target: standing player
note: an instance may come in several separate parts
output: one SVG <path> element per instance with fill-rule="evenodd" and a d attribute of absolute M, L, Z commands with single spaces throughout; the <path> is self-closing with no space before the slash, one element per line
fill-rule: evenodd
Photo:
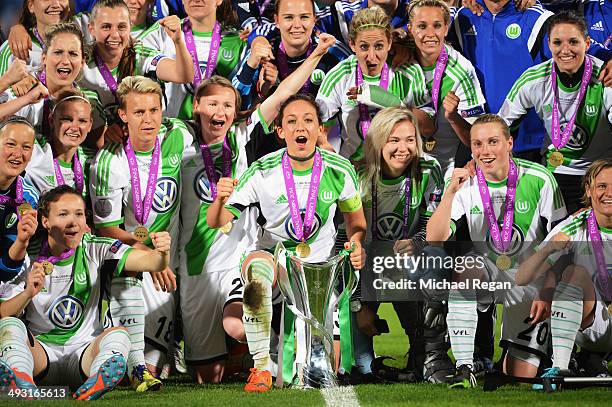
<path fill-rule="evenodd" d="M 276 91 L 269 97 L 244 121 L 235 121 L 240 104 L 238 93 L 227 79 L 215 76 L 203 82 L 196 92 L 194 110 L 200 129 L 199 136 L 184 154 L 181 169 L 182 190 L 181 201 L 181 231 L 179 241 L 181 263 L 179 268 L 181 308 L 185 335 L 185 357 L 188 364 L 194 366 L 197 382 L 220 382 L 224 371 L 224 358 L 227 353 L 225 341 L 226 333 L 238 340 L 244 340 L 244 329 L 241 322 L 242 314 L 242 286 L 239 269 L 240 257 L 256 227 L 255 220 L 251 213 L 245 214 L 228 230 L 221 231 L 209 228 L 205 221 L 207 212 L 216 196 L 216 180 L 220 177 L 239 178 L 247 169 L 247 158 L 245 147 L 254 132 L 262 130 L 271 137 L 272 125 L 281 104 L 300 89 L 329 48 L 334 45 L 335 39 L 330 35 L 322 34 L 319 43 L 313 52 L 292 75 L 280 83 Z M 228 253 L 228 248 L 232 248 L 232 253 Z"/>
<path fill-rule="evenodd" d="M 159 84 L 151 79 L 139 76 L 124 78 L 118 88 L 119 114 L 127 129 L 127 139 L 123 144 L 111 143 L 99 152 L 91 168 L 91 190 L 94 224 L 100 235 L 115 238 L 135 247 L 144 249 L 151 247 L 150 232 L 168 231 L 173 237 L 177 237 L 179 221 L 178 211 L 181 187 L 180 178 L 180 165 L 184 151 L 192 142 L 192 137 L 182 121 L 175 119 L 162 119 L 161 101 L 162 93 Z M 177 268 L 176 258 L 165 271 L 154 276 L 144 275 L 142 284 L 135 278 L 112 279 L 110 311 L 114 324 L 124 322 L 132 337 L 133 350 L 130 354 L 129 371 L 133 386 L 139 391 L 158 388 L 162 385 L 145 367 L 145 358 L 143 352 L 147 340 L 147 365 L 154 373 L 162 366 L 172 334 L 175 304 L 173 294 L 176 284 L 173 271 Z M 138 307 L 144 306 L 145 321 L 140 315 Z M 141 304 L 143 293 L 145 304 Z"/>
<path fill-rule="evenodd" d="M 243 174 L 234 191 L 235 180 L 231 178 L 221 178 L 217 186 L 217 197 L 208 210 L 207 222 L 210 227 L 218 228 L 226 225 L 251 205 L 258 205 L 261 210 L 262 230 L 255 245 L 257 250 L 248 254 L 242 263 L 242 273 L 246 283 L 244 297 L 244 325 L 250 352 L 256 364 L 245 388 L 246 392 L 265 392 L 271 388 L 270 357 L 270 337 L 272 310 L 272 287 L 275 280 L 272 255 L 267 250 L 272 250 L 277 242 L 282 242 L 288 250 L 309 262 L 319 262 L 327 260 L 332 254 L 336 233 L 333 219 L 337 207 L 343 213 L 349 239 L 356 247 L 349 260 L 357 270 L 361 268 L 363 257 L 361 246 L 366 226 L 357 185 L 357 177 L 349 161 L 335 154 L 317 149 L 316 142 L 323 129 L 316 103 L 311 98 L 298 94 L 290 97 L 280 108 L 277 131 L 287 144 L 287 148 L 267 155 L 257 161 Z M 305 208 L 304 221 L 301 216 L 301 208 Z M 281 188 L 269 188 L 272 184 Z"/>
<path fill-rule="evenodd" d="M 83 400 L 97 399 L 117 385 L 125 373 L 127 355 L 130 349 L 130 337 L 124 328 L 111 328 L 101 332 L 99 309 L 103 270 L 118 275 L 139 271 L 158 272 L 168 266 L 171 237 L 165 232 L 151 234 L 155 250 L 134 250 L 118 240 L 96 237 L 89 234 L 85 218 L 85 207 L 82 195 L 65 184 L 50 191 L 41 198 L 39 206 L 43 226 L 48 234 L 43 250 L 36 261 L 24 268 L 16 279 L 3 287 L 0 315 L 7 318 L 0 319 L 0 334 L 3 339 L 3 352 L 0 364 L 0 381 L 11 388 L 34 387 L 34 376 L 39 384 L 80 386 L 73 397 Z M 25 310 L 28 329 L 18 318 Z M 89 377 L 82 385 L 82 371 Z"/>
<path fill-rule="evenodd" d="M 571 265 L 566 267 L 556 288 L 551 309 L 551 325 L 553 356 L 553 365 L 541 377 L 554 377 L 568 374 L 568 368 L 574 343 L 591 352 L 608 353 L 612 342 L 612 326 L 608 309 L 606 304 L 612 297 L 612 282 L 609 271 L 612 260 L 611 241 L 612 243 L 612 159 L 608 158 L 596 161 L 588 168 L 583 181 L 584 203 L 589 209 L 571 216 L 556 226 L 550 233 L 534 255 L 522 263 L 516 276 L 516 282 L 521 285 L 528 284 L 543 273 L 547 273 L 556 262 L 565 254 L 569 253 Z M 595 376 L 609 373 L 600 363 L 599 369 L 588 374 Z M 538 389 L 542 387 L 533 385 Z"/>
<path fill-rule="evenodd" d="M 502 118 L 487 113 L 475 121 L 470 132 L 470 144 L 476 167 L 476 177 L 470 177 L 468 169 L 456 168 L 439 205 L 427 224 L 427 241 L 432 242 L 446 241 L 462 223 L 468 227 L 471 239 L 475 245 L 475 267 L 453 275 L 456 282 L 467 282 L 466 289 L 452 289 L 449 294 L 447 323 L 457 370 L 450 387 L 474 387 L 476 383 L 473 373 L 474 342 L 477 323 L 477 306 L 488 308 L 493 299 L 479 291 L 473 285 L 475 280 L 494 282 L 511 282 L 516 271 L 515 265 L 519 255 L 540 242 L 558 221 L 567 216 L 561 193 L 555 180 L 545 168 L 529 161 L 511 158 L 513 141 L 508 128 Z M 540 315 L 548 306 L 535 287 L 515 287 L 495 292 L 495 301 L 504 303 L 502 338 L 508 347 L 503 370 L 514 376 L 535 377 L 542 356 L 546 357 L 548 323 Z M 533 326 L 533 336 L 521 334 Z M 538 287 L 548 287 L 551 280 L 545 280 Z"/>
<path fill-rule="evenodd" d="M 37 206 L 38 194 L 32 185 L 21 176 L 31 158 L 34 144 L 34 130 L 29 122 L 20 117 L 14 117 L 6 121 L 0 123 L 0 282 L 11 280 L 22 268 L 30 238 L 35 234 L 38 223 L 35 210 L 31 210 Z"/>
<path fill-rule="evenodd" d="M 585 54 L 590 42 L 584 20 L 571 12 L 562 12 L 548 19 L 549 46 L 553 55 L 552 59 L 527 70 L 516 82 L 508 94 L 499 114 L 511 125 L 525 115 L 528 109 L 534 108 L 544 123 L 548 136 L 542 147 L 548 169 L 553 173 L 559 184 L 569 211 L 573 212 L 578 209 L 581 195 L 580 180 L 586 169 L 595 159 L 612 156 L 612 140 L 609 136 L 612 119 L 612 89 L 604 87 L 598 79 L 602 65 L 601 61 Z"/>

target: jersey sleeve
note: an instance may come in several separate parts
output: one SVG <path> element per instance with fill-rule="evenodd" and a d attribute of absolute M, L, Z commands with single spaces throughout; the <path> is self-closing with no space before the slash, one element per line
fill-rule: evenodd
<path fill-rule="evenodd" d="M 530 77 L 530 70 L 526 70 L 516 81 L 506 97 L 498 113 L 498 115 L 504 119 L 509 126 L 512 126 L 514 122 L 518 120 L 527 113 L 528 109 L 534 107 L 534 103 L 530 91 L 529 87 L 525 82 Z"/>
<path fill-rule="evenodd" d="M 256 190 L 263 187 L 261 180 L 261 173 L 258 167 L 260 163 L 259 161 L 253 164 L 240 178 L 238 184 L 224 207 L 231 212 L 237 219 L 245 208 L 260 201 Z"/>
<path fill-rule="evenodd" d="M 165 58 L 169 58 L 169 57 L 152 48 L 146 47 L 140 43 L 136 43 L 138 44 L 134 45 L 136 51 L 137 57 L 137 72 L 144 75 L 150 72 L 155 72 L 160 61 Z"/>
<path fill-rule="evenodd" d="M 608 87 L 605 87 L 603 97 L 604 107 L 606 111 L 606 115 L 609 123 L 612 125 L 612 88 Z"/>
<path fill-rule="evenodd" d="M 12 280 L 5 282 L 0 282 L 0 302 L 6 301 L 14 297 L 20 293 L 24 291 L 28 273 L 30 268 L 29 261 L 26 260 L 21 267 L 16 276 L 14 275 Z"/>
<path fill-rule="evenodd" d="M 467 210 L 464 204 L 463 198 L 463 194 L 469 194 L 469 182 L 466 182 L 460 190 L 456 193 L 452 203 L 451 212 L 451 231 L 453 235 L 456 231 L 457 225 L 461 219 L 467 215 Z"/>
<path fill-rule="evenodd" d="M 341 94 L 340 86 L 337 86 L 343 76 L 341 73 L 342 64 L 339 64 L 326 75 L 319 89 L 316 99 L 316 103 L 320 107 L 323 121 L 326 122 L 333 118 L 341 109 L 343 99 L 347 96 Z"/>
<path fill-rule="evenodd" d="M 129 245 L 125 244 L 121 241 L 107 238 L 94 237 L 93 240 L 94 249 L 100 265 L 109 262 L 114 262 L 116 265 L 113 271 L 113 276 L 118 276 L 122 274 L 128 256 L 132 249 Z"/>
<path fill-rule="evenodd" d="M 567 212 L 563 197 L 559 186 L 555 178 L 550 173 L 550 177 L 545 182 L 541 190 L 538 203 L 540 216 L 547 219 L 547 232 L 550 232 L 554 225 L 558 224 L 562 220 L 567 217 Z"/>
<path fill-rule="evenodd" d="M 119 144 L 112 144 L 98 152 L 90 170 L 90 193 L 92 204 L 94 225 L 98 228 L 105 227 L 117 226 L 123 223 L 122 202 L 124 188 L 127 188 L 127 181 L 126 176 L 129 177 L 129 171 L 120 161 L 117 154 L 117 150 L 122 148 Z"/>
<path fill-rule="evenodd" d="M 358 181 L 356 172 L 353 166 L 349 163 L 346 170 L 347 174 L 346 175 L 344 186 L 338 199 L 338 207 L 342 213 L 351 213 L 356 211 L 362 207 L 361 195 L 359 189 Z"/>
<path fill-rule="evenodd" d="M 441 200 L 444 186 L 444 182 L 441 168 L 439 164 L 435 159 L 427 163 L 426 171 L 429 172 L 426 186 L 424 192 L 423 200 L 425 204 L 422 211 L 423 215 L 430 216 L 437 208 Z"/>
<path fill-rule="evenodd" d="M 168 55 L 171 55 L 170 50 L 166 50 L 164 45 L 164 41 L 162 33 L 163 29 L 157 21 L 152 26 L 148 28 L 141 34 L 140 39 L 141 42 L 144 47 L 155 50 L 159 52 L 168 53 Z"/>
<path fill-rule="evenodd" d="M 465 63 L 462 68 L 462 77 L 459 83 L 458 82 L 453 90 L 459 99 L 458 113 L 464 118 L 469 121 L 473 121 L 477 117 L 485 113 L 485 99 L 475 70 L 472 64 L 465 60 Z"/>

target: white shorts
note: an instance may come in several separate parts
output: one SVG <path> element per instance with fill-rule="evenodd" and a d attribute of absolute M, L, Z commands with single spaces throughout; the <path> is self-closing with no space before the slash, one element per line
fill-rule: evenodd
<path fill-rule="evenodd" d="M 88 372 L 81 371 L 81 359 L 84 352 L 92 342 L 86 342 L 67 346 L 43 343 L 39 341 L 46 353 L 47 357 L 47 369 L 36 378 L 37 385 L 52 386 L 68 386 L 76 388 L 83 384 L 88 376 Z"/>
<path fill-rule="evenodd" d="M 504 305 L 503 309 L 502 330 L 501 341 L 502 345 L 510 345 L 522 351 L 535 355 L 535 357 L 524 360 L 538 367 L 539 364 L 539 357 L 548 357 L 547 353 L 549 344 L 550 322 L 549 318 L 535 325 L 530 324 L 530 320 L 531 301 L 510 305 Z M 525 359 L 521 356 L 520 359 Z"/>
<path fill-rule="evenodd" d="M 169 347 L 173 338 L 173 326 L 175 311 L 175 300 L 174 293 L 170 293 L 162 291 L 157 291 L 154 286 L 150 273 L 142 273 L 142 282 L 144 302 L 145 326 L 145 341 L 148 348 L 152 347 L 160 351 L 164 354 L 168 352 Z"/>
<path fill-rule="evenodd" d="M 188 364 L 206 364 L 223 358 L 227 355 L 226 334 L 223 328 L 223 314 L 225 306 L 233 302 L 242 301 L 243 291 L 243 285 L 239 270 L 235 267 L 230 270 L 216 272 L 206 272 L 194 277 L 181 272 L 180 295 L 181 309 L 185 347 L 185 359 Z"/>
<path fill-rule="evenodd" d="M 609 352 L 612 347 L 612 323 L 610 315 L 604 301 L 598 300 L 595 304 L 594 319 L 593 323 L 588 327 L 581 331 L 579 331 L 576 337 L 576 343 L 582 347 L 594 352 Z"/>

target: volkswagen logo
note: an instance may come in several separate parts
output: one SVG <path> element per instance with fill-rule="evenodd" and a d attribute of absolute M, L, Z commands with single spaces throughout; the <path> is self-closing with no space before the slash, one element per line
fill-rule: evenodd
<path fill-rule="evenodd" d="M 510 243 L 508 249 L 505 253 L 510 256 L 513 256 L 520 252 L 522 245 L 524 241 L 524 236 L 521 230 L 513 223 Z M 490 233 L 487 233 L 487 243 L 488 249 L 497 254 L 501 254 L 495 246 L 491 238 Z M 499 223 L 500 234 L 503 226 Z"/>
<path fill-rule="evenodd" d="M 291 217 L 291 215 L 288 215 L 285 221 L 285 230 L 290 239 L 296 242 L 301 241 L 297 239 L 295 231 Z M 319 214 L 315 213 L 313 220 L 312 229 L 310 232 L 309 236 L 315 235 L 321 227 L 322 221 Z M 304 218 L 305 210 L 300 210 L 302 221 Z"/>
<path fill-rule="evenodd" d="M 577 124 L 574 124 L 574 128 L 572 133 L 569 138 L 566 148 L 574 150 L 582 150 L 587 145 L 588 139 L 587 133 L 582 127 Z M 565 128 L 565 125 L 562 127 Z"/>
<path fill-rule="evenodd" d="M 153 199 L 152 208 L 158 213 L 167 213 L 173 208 L 178 196 L 178 185 L 175 179 L 171 177 L 161 177 L 157 182 L 155 192 Z"/>
<path fill-rule="evenodd" d="M 377 229 L 379 237 L 384 240 L 395 240 L 401 238 L 403 222 L 403 218 L 399 215 L 395 213 L 386 213 L 378 217 L 377 222 Z"/>
<path fill-rule="evenodd" d="M 69 295 L 65 295 L 56 299 L 53 303 L 48 312 L 48 316 L 51 322 L 57 327 L 61 329 L 70 329 L 77 325 L 83 315 L 84 307 L 81 301 L 74 297 Z"/>

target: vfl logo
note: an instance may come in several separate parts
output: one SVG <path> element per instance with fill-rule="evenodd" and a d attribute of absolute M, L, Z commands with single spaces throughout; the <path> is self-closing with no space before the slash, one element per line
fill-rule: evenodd
<path fill-rule="evenodd" d="M 325 203 L 330 204 L 334 202 L 335 200 L 335 196 L 333 192 L 332 191 L 324 190 L 326 191 L 322 191 L 319 195 L 319 198 Z"/>
<path fill-rule="evenodd" d="M 521 34 L 521 28 L 518 24 L 514 23 L 509 25 L 506 29 L 506 33 L 507 37 L 511 39 L 515 39 L 519 37 Z"/>
<path fill-rule="evenodd" d="M 290 239 L 297 243 L 301 241 L 297 239 L 290 213 L 285 220 L 285 230 Z M 315 213 L 312 226 L 312 229 L 309 236 L 313 236 L 318 232 L 322 224 L 322 221 L 319 214 Z M 300 210 L 301 214 L 302 220 L 304 220 L 305 210 Z"/>
<path fill-rule="evenodd" d="M 168 159 L 171 166 L 176 167 L 180 164 L 179 154 L 172 154 Z"/>
<path fill-rule="evenodd" d="M 222 58 L 229 61 L 233 59 L 234 57 L 234 53 L 233 49 L 229 49 L 225 48 L 221 51 L 221 54 Z"/>
<path fill-rule="evenodd" d="M 582 127 L 577 124 L 574 124 L 574 128 L 572 133 L 569 138 L 566 148 L 573 150 L 581 150 L 586 147 L 588 141 L 588 137 L 586 131 Z M 563 129 L 566 128 L 564 124 Z"/>
<path fill-rule="evenodd" d="M 205 169 L 201 169 L 196 175 L 194 182 L 194 190 L 197 197 L 202 201 L 209 204 L 213 202 L 212 192 L 208 178 Z M 217 171 L 217 176 L 220 177 L 221 175 L 219 171 Z"/>
<path fill-rule="evenodd" d="M 173 208 L 178 196 L 178 186 L 176 180 L 171 177 L 162 177 L 157 182 L 155 193 L 153 199 L 152 208 L 158 213 L 165 213 L 169 211 Z"/>
<path fill-rule="evenodd" d="M 84 307 L 80 300 L 72 296 L 66 295 L 55 300 L 48 312 L 48 317 L 55 326 L 61 329 L 72 329 L 79 321 L 83 314 Z"/>
<path fill-rule="evenodd" d="M 512 256 L 516 254 L 521 250 L 524 240 L 524 236 L 521 230 L 513 223 L 509 247 L 505 254 Z M 497 254 L 501 254 L 494 245 L 489 232 L 487 234 L 487 243 L 488 249 Z M 502 224 L 499 224 L 500 232 L 502 228 Z"/>
<path fill-rule="evenodd" d="M 78 273 L 76 274 L 75 275 L 75 280 L 77 283 L 81 285 L 86 284 L 87 280 L 87 277 L 85 273 Z"/>
<path fill-rule="evenodd" d="M 393 240 L 398 239 L 401 237 L 403 222 L 403 218 L 399 215 L 395 213 L 387 213 L 378 217 L 377 224 L 377 229 L 379 237 L 385 240 Z"/>
<path fill-rule="evenodd" d="M 415 208 L 419 205 L 421 200 L 421 196 L 418 194 L 414 194 L 411 198 L 410 206 L 411 208 Z"/>
<path fill-rule="evenodd" d="M 530 208 L 530 203 L 527 201 L 516 201 L 515 206 L 515 210 L 519 213 L 524 214 L 528 212 Z"/>
<path fill-rule="evenodd" d="M 319 69 L 315 69 L 312 73 L 310 79 L 311 83 L 316 86 L 320 85 L 322 82 L 325 76 L 325 72 L 323 70 Z"/>
<path fill-rule="evenodd" d="M 15 213 L 11 213 L 6 217 L 5 222 L 5 228 L 8 229 L 12 227 L 16 223 L 18 219 Z"/>
<path fill-rule="evenodd" d="M 586 116 L 591 117 L 597 116 L 598 110 L 597 106 L 593 105 L 587 105 L 589 104 L 585 105 L 584 109 Z"/>

